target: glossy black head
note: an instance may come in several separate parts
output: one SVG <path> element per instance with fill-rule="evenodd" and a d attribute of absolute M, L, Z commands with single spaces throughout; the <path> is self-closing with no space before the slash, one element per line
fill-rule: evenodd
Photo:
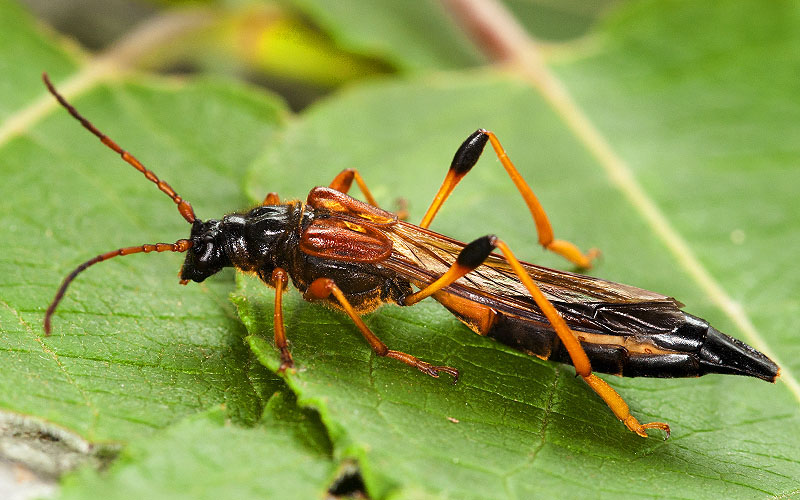
<path fill-rule="evenodd" d="M 197 219 L 193 222 L 190 239 L 193 245 L 188 251 L 181 272 L 181 279 L 201 282 L 210 276 L 217 273 L 224 267 L 231 266 L 231 262 L 225 251 L 225 235 L 220 221 L 216 220 L 201 221 Z"/>

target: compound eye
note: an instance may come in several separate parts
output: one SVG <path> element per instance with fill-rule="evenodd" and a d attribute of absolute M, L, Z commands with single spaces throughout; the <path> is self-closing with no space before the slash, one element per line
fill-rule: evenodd
<path fill-rule="evenodd" d="M 195 256 L 198 263 L 208 263 L 213 257 L 214 250 L 214 246 L 211 242 L 203 241 L 198 244 L 193 245 L 192 251 Z"/>
<path fill-rule="evenodd" d="M 201 246 L 202 253 L 198 257 L 200 261 L 205 262 L 210 262 L 214 257 L 214 244 L 209 243 Z"/>

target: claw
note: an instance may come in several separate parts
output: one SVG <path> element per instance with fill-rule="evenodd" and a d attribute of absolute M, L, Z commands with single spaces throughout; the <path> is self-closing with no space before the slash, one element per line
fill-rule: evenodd
<path fill-rule="evenodd" d="M 287 349 L 281 349 L 280 354 L 281 364 L 278 370 L 278 373 L 281 374 L 288 370 L 294 370 L 294 363 L 290 353 Z"/>
<path fill-rule="evenodd" d="M 438 367 L 434 367 L 440 371 L 447 373 L 453 377 L 453 384 L 457 383 L 460 375 L 458 370 L 454 368 L 447 366 L 436 366 Z"/>
<path fill-rule="evenodd" d="M 417 366 L 420 370 L 429 375 L 435 378 L 438 378 L 441 371 L 450 375 L 454 378 L 454 384 L 458 381 L 459 376 L 459 372 L 457 369 L 447 366 L 433 366 L 428 363 L 420 361 Z"/>
<path fill-rule="evenodd" d="M 660 422 L 652 422 L 644 424 L 640 424 L 634 417 L 630 416 L 622 421 L 628 429 L 640 436 L 645 438 L 649 437 L 645 429 L 660 429 L 666 433 L 665 440 L 669 438 L 671 432 L 668 424 Z"/>
<path fill-rule="evenodd" d="M 454 383 L 458 380 L 459 374 L 457 369 L 447 366 L 435 366 L 421 360 L 409 354 L 398 351 L 388 350 L 385 355 L 390 358 L 396 359 L 410 366 L 415 367 L 424 373 L 434 378 L 438 378 L 441 371 L 449 374 L 454 377 Z"/>

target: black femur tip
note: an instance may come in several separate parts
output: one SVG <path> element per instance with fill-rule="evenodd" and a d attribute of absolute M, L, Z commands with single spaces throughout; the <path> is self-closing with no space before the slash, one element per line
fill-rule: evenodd
<path fill-rule="evenodd" d="M 473 241 L 464 247 L 457 257 L 457 263 L 468 268 L 473 269 L 481 265 L 496 247 L 496 236 L 492 235 L 487 235 Z"/>
<path fill-rule="evenodd" d="M 456 152 L 450 167 L 453 170 L 462 175 L 467 173 L 477 162 L 489 138 L 484 129 L 479 129 L 468 137 L 462 144 Z"/>

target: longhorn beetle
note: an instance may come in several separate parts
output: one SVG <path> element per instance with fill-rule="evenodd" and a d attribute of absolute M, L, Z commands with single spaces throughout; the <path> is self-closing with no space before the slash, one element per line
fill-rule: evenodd
<path fill-rule="evenodd" d="M 546 213 L 505 152 L 495 134 L 481 128 L 469 136 L 457 150 L 442 185 L 419 225 L 409 224 L 395 214 L 379 208 L 357 169 L 345 169 L 328 186 L 311 189 L 306 201 L 280 202 L 278 194 L 269 192 L 261 205 L 248 211 L 204 221 L 197 218 L 191 206 L 166 183 L 88 121 L 61 96 L 44 73 L 43 78 L 48 90 L 74 118 L 172 199 L 192 230 L 188 239 L 122 248 L 98 255 L 77 267 L 64 279 L 43 319 L 45 332 L 50 335 L 52 315 L 71 281 L 88 267 L 111 258 L 144 252 L 176 252 L 187 253 L 180 272 L 181 283 L 200 282 L 229 266 L 258 275 L 264 283 L 275 288 L 274 338 L 281 360 L 280 371 L 294 366 L 284 328 L 281 299 L 289 280 L 309 300 L 323 301 L 349 315 L 376 355 L 393 358 L 435 378 L 445 372 L 457 380 L 459 373 L 454 367 L 432 365 L 407 353 L 389 349 L 360 317 L 385 302 L 409 307 L 430 295 L 474 331 L 534 356 L 574 365 L 576 371 L 603 400 L 628 429 L 645 438 L 647 429 L 662 429 L 669 437 L 670 427 L 662 422 L 639 423 L 619 394 L 592 371 L 632 377 L 685 377 L 716 373 L 746 375 L 774 382 L 780 368 L 763 353 L 713 328 L 706 321 L 681 311 L 682 304 L 670 297 L 623 284 L 520 262 L 502 239 L 490 234 L 465 244 L 427 229 L 444 202 L 490 144 L 526 203 L 535 222 L 540 245 L 582 268 L 589 268 L 596 251 L 583 252 L 568 241 L 555 239 Z M 354 180 L 367 200 L 367 204 L 347 195 Z"/>

